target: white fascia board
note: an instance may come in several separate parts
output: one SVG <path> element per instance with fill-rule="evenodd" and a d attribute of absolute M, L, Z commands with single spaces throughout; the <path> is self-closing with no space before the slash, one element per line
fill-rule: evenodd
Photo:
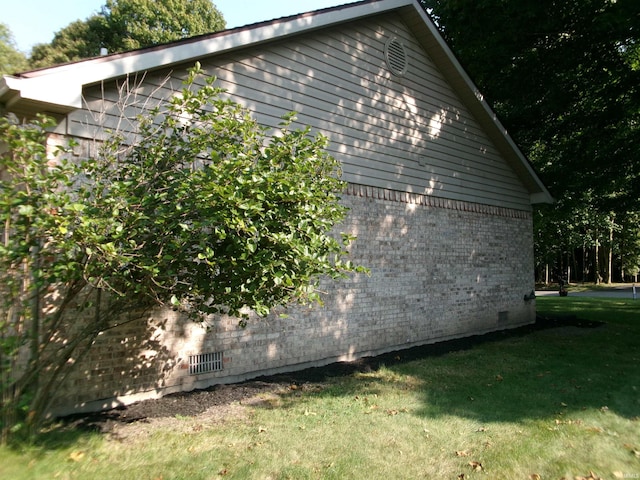
<path fill-rule="evenodd" d="M 539 192 L 530 194 L 530 202 L 533 204 L 550 204 L 555 203 L 555 199 L 550 195 L 550 193 L 545 190 L 545 192 Z"/>
<path fill-rule="evenodd" d="M 3 84 L 0 88 L 0 101 L 7 97 L 11 98 L 14 103 L 20 100 L 27 100 L 71 108 L 81 108 L 81 86 L 73 79 L 66 78 L 59 75 L 55 76 L 47 76 L 31 78 L 8 76 L 3 76 Z"/>
<path fill-rule="evenodd" d="M 486 115 L 504 138 L 510 148 L 540 191 L 531 194 L 531 199 L 533 203 L 553 203 L 553 198 L 547 189 L 533 169 L 521 150 L 513 140 L 506 129 L 499 120 L 495 113 L 485 100 L 483 95 L 462 66 L 457 58 L 417 0 L 412 2 L 417 13 L 421 16 L 431 35 L 437 42 L 439 47 L 445 54 L 466 86 L 473 94 Z"/>
<path fill-rule="evenodd" d="M 269 22 L 262 26 L 258 24 L 254 27 L 240 28 L 209 37 L 115 55 L 108 57 L 102 57 L 27 73 L 20 77 L 11 77 L 7 82 L 8 89 L 20 98 L 75 109 L 82 107 L 82 91 L 84 86 L 110 79 L 121 77 L 131 73 L 159 68 L 198 59 L 211 54 L 220 54 L 237 48 L 246 47 L 355 19 L 413 4 L 415 0 L 381 0 L 377 2 L 349 4 L 322 13 L 302 15 L 291 18 Z M 0 101 L 4 94 L 0 89 Z"/>
<path fill-rule="evenodd" d="M 11 91 L 10 83 L 12 82 L 12 78 L 15 78 L 8 75 L 4 75 L 0 77 L 0 99 Z"/>
<path fill-rule="evenodd" d="M 102 57 L 27 73 L 20 77 L 4 76 L 0 82 L 0 101 L 24 99 L 59 106 L 70 110 L 82 108 L 82 87 L 103 81 L 124 76 L 131 73 L 150 70 L 196 60 L 200 58 L 262 43 L 356 19 L 378 14 L 404 7 L 412 6 L 444 53 L 460 78 L 479 103 L 487 118 L 492 121 L 539 190 L 535 195 L 538 201 L 553 201 L 551 196 L 520 150 L 511 138 L 444 40 L 418 0 L 381 0 L 373 2 L 355 3 L 333 8 L 321 13 L 311 13 L 236 29 L 196 39 L 106 57 Z"/>

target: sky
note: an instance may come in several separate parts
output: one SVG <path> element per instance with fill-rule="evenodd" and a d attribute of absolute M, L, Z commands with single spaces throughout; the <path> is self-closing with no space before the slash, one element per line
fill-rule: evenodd
<path fill-rule="evenodd" d="M 39 43 L 48 43 L 53 39 L 54 33 L 76 20 L 83 20 L 99 11 L 105 0 L 0 0 L 0 23 L 6 24 L 12 32 L 17 48 L 28 55 L 32 46 Z M 213 2 L 222 13 L 229 29 L 239 26 L 352 2 L 356 0 L 213 0 Z"/>

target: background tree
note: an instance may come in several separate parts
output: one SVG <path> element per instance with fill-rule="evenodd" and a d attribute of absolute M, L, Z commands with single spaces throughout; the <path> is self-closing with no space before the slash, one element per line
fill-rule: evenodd
<path fill-rule="evenodd" d="M 627 212 L 620 220 L 620 240 L 616 254 L 620 255 L 620 260 L 623 276 L 628 276 L 637 282 L 637 278 L 640 271 L 640 230 L 637 225 L 640 225 L 640 212 L 639 211 Z"/>
<path fill-rule="evenodd" d="M 226 28 L 226 23 L 222 15 L 210 0 L 107 0 L 101 14 L 105 19 L 110 38 L 109 44 L 105 46 L 114 51 L 129 50 L 222 30 Z"/>
<path fill-rule="evenodd" d="M 115 53 L 168 42 L 202 34 L 223 30 L 226 24 L 222 15 L 210 0 L 108 0 L 99 13 L 83 21 L 77 20 L 56 33 L 52 43 L 35 45 L 31 55 L 31 66 L 36 68 L 98 56 L 101 48 L 106 48 L 109 53 Z"/>
<path fill-rule="evenodd" d="M 25 55 L 17 49 L 13 36 L 8 26 L 0 22 L 0 75 L 5 74 L 10 74 L 26 70 L 28 67 L 28 63 Z"/>
<path fill-rule="evenodd" d="M 599 280 L 598 258 L 609 251 L 598 247 L 616 241 L 617 224 L 614 219 L 639 210 L 640 182 L 640 161 L 637 146 L 640 139 L 640 73 L 638 58 L 640 39 L 640 3 L 632 0 L 572 0 L 561 2 L 550 0 L 520 0 L 516 2 L 459 0 L 422 0 L 423 4 L 454 51 L 501 118 L 510 133 L 528 156 L 557 200 L 555 205 L 537 209 L 535 219 L 538 245 L 556 245 L 556 261 L 558 267 L 575 256 L 576 244 L 591 249 L 590 267 L 576 264 L 574 270 L 589 271 L 592 279 Z M 550 248 L 538 251 L 538 259 L 548 258 Z M 559 231 L 566 240 L 559 246 Z"/>
<path fill-rule="evenodd" d="M 103 17 L 95 15 L 83 21 L 77 20 L 55 33 L 53 40 L 48 44 L 38 44 L 33 46 L 29 60 L 30 68 L 41 68 L 98 56 L 101 48 L 108 39 Z"/>
<path fill-rule="evenodd" d="M 346 208 L 339 203 L 339 192 L 343 189 L 338 162 L 326 153 L 326 137 L 309 135 L 309 129 L 293 129 L 288 115 L 277 135 L 271 136 L 239 105 L 223 98 L 211 79 L 197 87 L 194 82 L 199 71 L 193 70 L 185 88 L 139 118 L 135 144 L 130 144 L 128 134 L 112 133 L 98 156 L 76 163 L 53 157 L 44 144 L 48 119 L 22 124 L 11 118 L 0 118 L 0 142 L 4 147 L 0 160 L 0 235 L 0 366 L 2 402 L 0 423 L 4 440 L 21 426 L 36 431 L 48 405 L 74 363 L 87 352 L 98 334 L 126 322 L 133 306 L 162 305 L 182 311 L 190 318 L 199 320 L 213 313 L 226 312 L 247 321 L 249 310 L 264 316 L 275 306 L 319 300 L 315 287 L 320 277 L 337 278 L 362 269 L 344 260 L 351 237 L 333 230 L 346 214 Z"/>

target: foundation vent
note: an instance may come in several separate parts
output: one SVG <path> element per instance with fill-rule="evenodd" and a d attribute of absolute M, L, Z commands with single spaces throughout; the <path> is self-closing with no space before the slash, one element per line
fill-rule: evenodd
<path fill-rule="evenodd" d="M 401 76 L 406 73 L 408 65 L 408 56 L 403 43 L 395 37 L 393 37 L 386 42 L 385 49 L 385 60 L 390 71 L 396 75 Z"/>
<path fill-rule="evenodd" d="M 206 353 L 189 356 L 189 375 L 195 375 L 219 371 L 223 370 L 223 352 L 213 352 L 211 353 Z"/>

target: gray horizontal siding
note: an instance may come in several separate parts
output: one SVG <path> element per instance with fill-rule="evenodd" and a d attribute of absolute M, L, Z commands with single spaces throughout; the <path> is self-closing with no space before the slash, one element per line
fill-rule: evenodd
<path fill-rule="evenodd" d="M 473 117 L 444 79 L 398 16 L 384 16 L 318 32 L 291 40 L 236 52 L 231 56 L 204 58 L 201 63 L 207 72 L 218 77 L 220 85 L 227 89 L 232 98 L 247 106 L 263 124 L 276 128 L 284 113 L 296 110 L 300 122 L 329 137 L 329 150 L 343 164 L 343 179 L 365 185 L 526 210 L 530 209 L 529 194 Z M 177 68 L 175 76 L 165 84 L 166 71 L 148 75 L 142 88 L 130 92 L 131 103 L 125 115 L 131 118 L 181 87 L 180 77 L 185 71 Z M 69 132 L 81 136 L 98 136 L 97 122 L 111 129 L 123 125 L 118 110 L 98 115 L 79 112 L 70 115 Z M 384 61 L 384 45 L 389 36 L 397 36 L 407 48 L 410 66 L 405 76 L 399 78 L 389 72 Z M 96 88 L 86 90 L 87 107 L 94 111 L 102 110 L 103 99 L 112 106 L 119 99 L 118 91 Z M 441 129 L 431 131 L 436 118 L 442 118 Z"/>

